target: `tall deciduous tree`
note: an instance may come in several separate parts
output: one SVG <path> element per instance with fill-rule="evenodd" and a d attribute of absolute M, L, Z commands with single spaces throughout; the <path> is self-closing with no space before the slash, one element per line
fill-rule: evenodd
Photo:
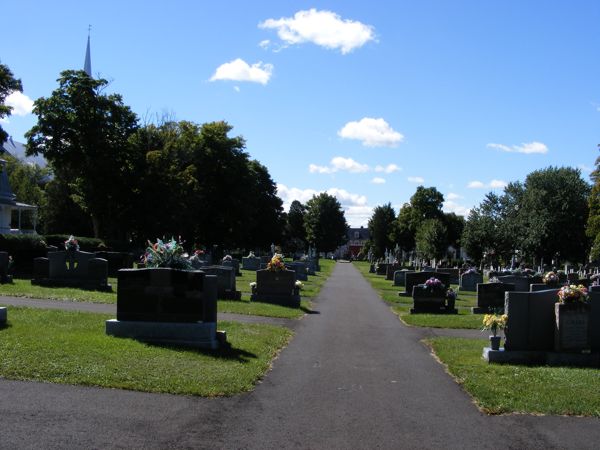
<path fill-rule="evenodd" d="M 306 246 L 306 230 L 304 226 L 306 210 L 306 206 L 296 199 L 291 204 L 286 217 L 287 218 L 286 233 L 286 246 L 293 251 L 302 251 Z"/>
<path fill-rule="evenodd" d="M 306 204 L 305 226 L 307 234 L 307 240 L 320 251 L 327 252 L 333 251 L 346 242 L 348 226 L 341 205 L 335 197 L 326 193 L 322 193 L 314 196 Z"/>
<path fill-rule="evenodd" d="M 447 228 L 441 220 L 437 219 L 427 219 L 421 223 L 416 235 L 416 249 L 419 255 L 425 258 L 429 259 L 438 258 L 436 259 L 444 258 L 448 247 Z"/>
<path fill-rule="evenodd" d="M 12 72 L 6 65 L 0 64 L 0 119 L 3 119 L 11 115 L 12 107 L 5 104 L 6 98 L 12 93 L 16 91 L 22 92 L 22 84 L 20 80 L 15 78 Z M 0 124 L 0 144 L 4 143 L 8 136 Z"/>
<path fill-rule="evenodd" d="M 391 249 L 393 246 L 393 241 L 391 237 L 392 230 L 396 219 L 396 214 L 390 203 L 384 205 L 375 207 L 372 215 L 368 222 L 368 226 L 371 242 L 372 240 L 375 257 L 379 257 L 383 256 L 386 249 Z"/>
<path fill-rule="evenodd" d="M 33 112 L 38 116 L 38 122 L 26 135 L 27 139 L 28 155 L 43 155 L 49 162 L 55 175 L 69 187 L 71 199 L 91 217 L 95 237 L 122 237 L 120 222 L 123 212 L 121 208 L 129 204 L 123 198 L 129 191 L 129 183 L 136 174 L 132 171 L 131 150 L 128 140 L 138 127 L 136 115 L 124 104 L 119 94 L 106 94 L 102 92 L 109 82 L 103 79 L 92 79 L 84 71 L 63 71 L 58 81 L 60 86 L 49 97 L 35 100 Z"/>
<path fill-rule="evenodd" d="M 592 172 L 591 177 L 593 184 L 588 201 L 589 213 L 587 224 L 586 233 L 592 244 L 590 252 L 590 259 L 595 260 L 600 260 L 600 157 L 598 157 L 595 162 L 595 170 Z"/>

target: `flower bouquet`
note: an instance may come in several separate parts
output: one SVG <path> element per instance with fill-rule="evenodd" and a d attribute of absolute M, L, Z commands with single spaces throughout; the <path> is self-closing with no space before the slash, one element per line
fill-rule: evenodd
<path fill-rule="evenodd" d="M 79 251 L 79 245 L 77 240 L 73 235 L 69 235 L 71 236 L 64 242 L 65 250 L 74 252 L 75 251 Z"/>
<path fill-rule="evenodd" d="M 444 284 L 438 279 L 434 277 L 432 277 L 425 281 L 425 288 L 431 291 L 436 291 L 440 290 L 444 288 Z"/>
<path fill-rule="evenodd" d="M 148 242 L 148 246 L 145 253 L 142 257 L 142 261 L 147 268 L 168 268 L 184 270 L 191 270 L 192 266 L 189 260 L 186 259 L 182 245 L 182 243 L 177 241 L 173 238 L 167 242 L 165 242 L 158 238 L 156 243 Z"/>
<path fill-rule="evenodd" d="M 588 292 L 587 288 L 582 285 L 568 285 L 563 287 L 558 291 L 559 302 L 564 304 L 577 303 L 583 303 L 587 302 L 588 298 Z"/>
<path fill-rule="evenodd" d="M 557 274 L 552 271 L 548 271 L 543 277 L 543 282 L 548 285 L 551 286 L 557 286 L 559 282 L 559 278 Z"/>
<path fill-rule="evenodd" d="M 275 272 L 287 270 L 286 269 L 283 259 L 283 256 L 279 254 L 275 254 L 272 258 L 267 264 L 266 270 Z"/>

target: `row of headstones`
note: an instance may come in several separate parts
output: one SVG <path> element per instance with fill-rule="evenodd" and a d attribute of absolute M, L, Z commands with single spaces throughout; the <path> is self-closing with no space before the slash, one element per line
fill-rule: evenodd
<path fill-rule="evenodd" d="M 517 363 L 543 365 L 567 365 L 600 367 L 600 286 L 591 286 L 590 291 L 590 299 L 588 303 L 577 303 L 565 304 L 557 302 L 558 288 L 527 292 L 506 292 L 504 309 L 508 319 L 505 329 L 505 344 L 503 349 L 493 351 L 488 347 L 484 348 L 483 356 L 488 362 Z"/>
<path fill-rule="evenodd" d="M 315 275 L 315 272 L 320 271 L 320 267 L 317 259 L 310 258 L 304 261 L 299 260 L 289 263 L 285 263 L 287 268 L 296 272 L 299 280 L 302 281 L 307 281 L 304 274 Z M 242 268 L 245 270 L 256 271 L 266 269 L 267 265 L 271 259 L 270 257 L 266 257 L 246 257 L 242 258 Z"/>

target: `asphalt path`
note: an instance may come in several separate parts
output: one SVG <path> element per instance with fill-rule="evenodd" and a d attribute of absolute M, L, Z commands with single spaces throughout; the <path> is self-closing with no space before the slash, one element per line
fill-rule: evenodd
<path fill-rule="evenodd" d="M 435 359 L 420 339 L 432 334 L 430 330 L 403 326 L 352 265 L 339 263 L 317 298 L 313 313 L 297 323 L 295 338 L 273 363 L 273 368 L 252 393 L 226 398 L 210 399 L 38 383 L 0 380 L 0 448 L 249 448 L 356 449 L 395 448 L 598 448 L 600 441 L 600 420 L 591 418 L 530 416 L 524 415 L 487 416 L 477 409 L 470 398 Z"/>

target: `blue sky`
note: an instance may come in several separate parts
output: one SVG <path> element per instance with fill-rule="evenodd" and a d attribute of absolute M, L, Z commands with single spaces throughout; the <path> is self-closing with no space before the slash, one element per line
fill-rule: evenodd
<path fill-rule="evenodd" d="M 234 127 L 233 134 L 246 138 L 248 154 L 268 167 L 286 207 L 295 198 L 305 202 L 316 192 L 327 191 L 337 196 L 345 209 L 348 222 L 354 226 L 366 225 L 373 207 L 389 202 L 398 210 L 421 185 L 435 187 L 446 196 L 445 210 L 465 214 L 491 190 L 501 191 L 506 182 L 523 181 L 529 172 L 551 166 L 579 167 L 586 180 L 597 156 L 600 142 L 600 2 L 596 0 L 547 1 L 313 1 L 105 1 L 100 3 L 75 1 L 38 2 L 23 0 L 3 3 L 3 37 L 0 43 L 0 58 L 24 84 L 23 96 L 12 96 L 15 112 L 2 126 L 14 139 L 23 141 L 23 135 L 35 122 L 30 100 L 50 95 L 62 70 L 83 68 L 88 27 L 91 23 L 92 73 L 112 81 L 108 90 L 122 94 L 124 100 L 144 121 L 165 115 L 199 123 L 224 119 Z"/>

